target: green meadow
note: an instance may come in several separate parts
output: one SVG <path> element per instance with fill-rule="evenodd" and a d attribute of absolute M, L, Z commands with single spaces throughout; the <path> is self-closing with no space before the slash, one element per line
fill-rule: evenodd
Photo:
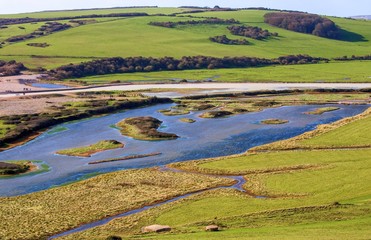
<path fill-rule="evenodd" d="M 104 21 L 98 18 L 98 22 L 84 25 L 38 38 L 7 45 L 0 49 L 0 59 L 13 59 L 23 62 L 30 67 L 40 67 L 53 68 L 63 64 L 75 63 L 101 57 L 123 57 L 134 56 L 157 57 L 171 56 L 176 57 L 202 55 L 219 57 L 230 56 L 245 56 L 271 58 L 291 54 L 307 54 L 318 57 L 332 58 L 347 55 L 365 55 L 371 53 L 370 34 L 371 22 L 367 21 L 336 18 L 332 18 L 342 29 L 364 36 L 363 41 L 355 41 L 351 34 L 344 38 L 349 41 L 332 40 L 289 31 L 268 25 L 263 20 L 263 15 L 269 11 L 257 10 L 245 10 L 233 12 L 213 12 L 193 14 L 193 16 L 204 17 L 234 18 L 243 24 L 261 27 L 270 31 L 279 33 L 279 37 L 263 41 L 248 39 L 252 44 L 245 46 L 237 46 L 225 45 L 211 42 L 208 38 L 212 36 L 224 34 L 233 39 L 238 38 L 230 34 L 225 25 L 187 25 L 174 28 L 166 28 L 147 25 L 152 21 L 185 21 L 189 17 L 157 16 L 135 17 L 110 19 L 110 21 Z M 133 12 L 146 12 L 150 14 L 162 13 L 166 14 L 180 12 L 185 9 L 167 8 L 150 8 L 148 9 L 120 9 L 55 12 L 44 12 L 9 16 L 1 15 L 0 17 L 55 17 L 62 16 L 66 17 L 79 15 Z M 0 35 L 3 39 L 21 33 L 16 26 L 12 26 L 8 29 L 0 29 Z M 29 42 L 46 42 L 52 46 L 44 48 L 38 48 L 27 46 Z M 21 24 L 26 26 L 26 32 L 31 31 L 37 25 L 27 24 Z M 332 71 L 334 67 L 324 65 L 325 70 Z M 366 81 L 361 77 L 352 76 L 360 81 Z M 361 64 L 363 70 L 368 70 L 367 66 Z M 258 68 L 257 72 L 265 72 Z"/>
<path fill-rule="evenodd" d="M 340 82 L 371 82 L 371 62 L 365 61 L 353 61 L 349 62 L 334 62 L 317 64 L 301 65 L 293 65 L 271 66 L 258 68 L 234 69 L 191 70 L 179 71 L 170 71 L 143 73 L 134 73 L 116 74 L 100 75 L 78 79 L 90 84 L 96 84 L 107 83 L 118 80 L 124 82 L 148 82 L 152 81 L 161 82 L 165 82 L 184 79 L 189 80 L 206 81 L 210 80 L 219 82 Z"/>
<path fill-rule="evenodd" d="M 74 156 L 85 157 L 89 157 L 94 154 L 100 152 L 113 149 L 119 148 L 123 148 L 124 146 L 125 145 L 115 140 L 103 140 L 88 146 L 79 147 L 68 149 L 60 150 L 55 153 L 62 155 Z"/>

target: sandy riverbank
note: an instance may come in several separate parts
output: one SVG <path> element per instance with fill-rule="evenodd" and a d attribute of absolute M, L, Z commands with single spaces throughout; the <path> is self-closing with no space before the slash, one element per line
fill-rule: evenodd
<path fill-rule="evenodd" d="M 371 83 L 182 83 L 180 84 L 145 84 L 119 85 L 96 87 L 88 89 L 70 89 L 66 90 L 34 92 L 27 93 L 27 95 L 40 95 L 54 93 L 59 93 L 63 94 L 77 92 L 100 91 L 111 91 L 115 90 L 128 91 L 138 90 L 159 89 L 199 89 L 201 90 L 192 94 L 199 94 L 233 92 L 260 91 L 258 90 L 274 90 L 297 89 L 354 89 L 371 88 Z M 0 97 L 8 97 L 17 96 L 17 94 L 0 94 Z M 163 93 L 158 93 L 159 96 L 166 97 Z M 157 93 L 150 93 L 156 96 Z M 179 94 L 180 97 L 183 94 Z"/>
<path fill-rule="evenodd" d="M 44 89 L 42 88 L 34 87 L 29 84 L 36 82 L 37 78 L 41 76 L 40 74 L 35 74 L 31 75 L 27 74 L 22 74 L 24 75 L 10 76 L 6 76 L 0 77 L 0 93 L 4 93 L 10 91 L 16 92 L 25 91 L 36 91 Z"/>

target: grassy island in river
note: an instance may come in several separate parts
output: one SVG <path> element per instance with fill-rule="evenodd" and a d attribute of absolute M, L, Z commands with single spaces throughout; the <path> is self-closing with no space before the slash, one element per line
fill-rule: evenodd
<path fill-rule="evenodd" d="M 71 156 L 88 157 L 89 157 L 94 154 L 100 152 L 107 150 L 119 148 L 123 148 L 124 144 L 115 140 L 103 140 L 94 144 L 87 146 L 80 147 L 68 149 L 61 150 L 56 152 L 58 154 Z"/>
<path fill-rule="evenodd" d="M 261 123 L 264 124 L 274 125 L 277 124 L 283 124 L 288 123 L 288 120 L 278 119 L 265 119 L 267 120 L 262 120 Z"/>
<path fill-rule="evenodd" d="M 305 113 L 308 114 L 319 115 L 324 113 L 326 112 L 335 111 L 341 108 L 337 107 L 324 107 L 322 108 L 318 108 L 312 111 Z"/>
<path fill-rule="evenodd" d="M 15 175 L 27 172 L 28 171 L 31 169 L 31 163 L 29 162 L 23 162 L 25 161 L 18 163 L 0 162 L 0 176 L 5 175 Z"/>
<path fill-rule="evenodd" d="M 129 118 L 125 119 L 116 125 L 121 128 L 121 133 L 139 140 L 170 140 L 178 138 L 177 134 L 160 132 L 157 130 L 163 122 L 153 117 L 146 116 L 144 117 L 137 117 Z"/>

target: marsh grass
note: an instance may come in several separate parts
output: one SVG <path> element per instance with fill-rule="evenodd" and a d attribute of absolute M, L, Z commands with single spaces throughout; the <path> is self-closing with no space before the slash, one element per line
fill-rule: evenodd
<path fill-rule="evenodd" d="M 283 124 L 288 123 L 288 120 L 278 119 L 265 119 L 267 120 L 262 120 L 261 123 L 263 124 L 272 125 Z"/>
<path fill-rule="evenodd" d="M 338 107 L 324 107 L 322 108 L 318 108 L 312 111 L 306 112 L 306 114 L 315 115 L 320 115 L 327 112 L 335 111 L 341 109 Z"/>
<path fill-rule="evenodd" d="M 188 123 L 192 123 L 196 122 L 196 120 L 189 118 L 180 118 L 182 119 L 178 119 L 182 122 Z"/>
<path fill-rule="evenodd" d="M 161 126 L 162 121 L 152 117 L 146 117 L 139 117 L 127 118 L 117 124 L 117 125 L 122 130 L 120 130 L 123 135 L 126 135 L 134 138 L 140 140 L 154 141 L 157 140 L 172 140 L 178 138 L 177 134 L 170 133 L 160 132 L 156 130 Z"/>
<path fill-rule="evenodd" d="M 166 116 L 172 116 L 185 115 L 190 113 L 190 111 L 186 109 L 162 109 L 157 111 L 159 112 Z"/>
<path fill-rule="evenodd" d="M 233 114 L 234 113 L 224 110 L 213 110 L 215 111 L 211 111 L 205 112 L 199 115 L 200 118 L 217 118 L 226 117 Z"/>
<path fill-rule="evenodd" d="M 74 156 L 85 157 L 89 157 L 94 154 L 100 152 L 113 149 L 119 148 L 123 148 L 124 144 L 115 140 L 103 140 L 88 146 L 74 148 L 61 150 L 60 150 L 55 153 L 62 155 Z"/>
<path fill-rule="evenodd" d="M 222 185 L 228 185 L 232 181 L 224 179 L 185 173 L 163 172 L 153 169 L 136 170 L 122 171 L 101 175 L 79 182 L 68 185 L 26 195 L 16 197 L 0 198 L 1 218 L 8 220 L 3 222 L 0 231 L 0 239 L 41 239 L 61 231 L 75 227 L 81 224 L 101 219 L 107 216 L 113 215 L 124 212 L 187 193 Z"/>

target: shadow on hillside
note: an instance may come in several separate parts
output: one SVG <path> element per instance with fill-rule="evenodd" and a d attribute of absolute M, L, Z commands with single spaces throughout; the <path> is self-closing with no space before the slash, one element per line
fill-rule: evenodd
<path fill-rule="evenodd" d="M 348 31 L 340 28 L 339 31 L 340 31 L 340 35 L 338 39 L 338 40 L 350 42 L 367 42 L 368 40 L 363 37 L 365 36 L 360 35 L 360 34 Z"/>

